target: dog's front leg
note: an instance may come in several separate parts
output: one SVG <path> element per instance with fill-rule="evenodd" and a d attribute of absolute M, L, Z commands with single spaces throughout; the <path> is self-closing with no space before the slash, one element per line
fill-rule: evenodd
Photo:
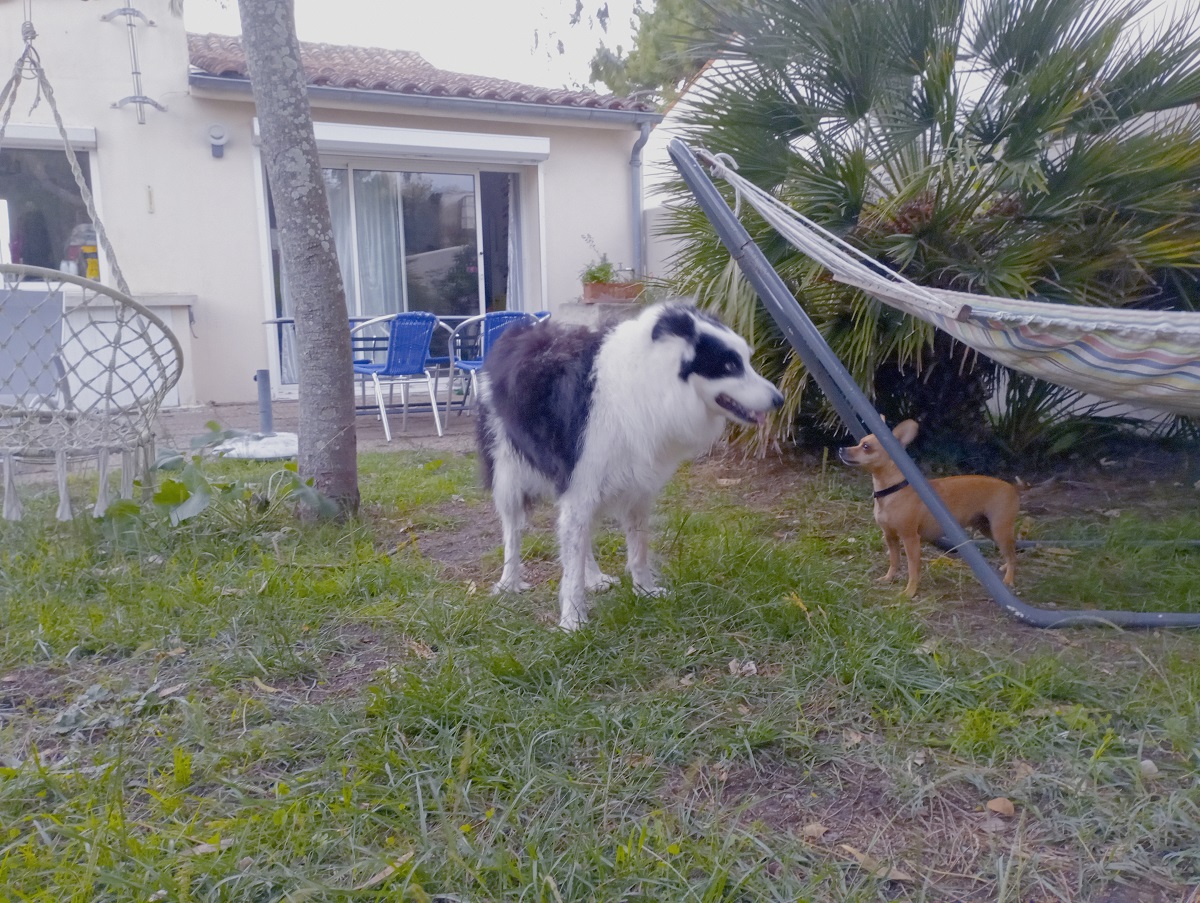
<path fill-rule="evenodd" d="M 890 583 L 896 578 L 899 569 L 900 553 L 900 541 L 898 533 L 884 528 L 884 539 L 889 561 L 888 571 L 878 581 L 882 583 Z"/>
<path fill-rule="evenodd" d="M 642 595 L 658 597 L 666 594 L 666 590 L 659 584 L 657 576 L 651 566 L 649 550 L 650 510 L 648 506 L 637 506 L 629 511 L 625 519 L 625 530 L 627 550 L 627 568 L 630 574 L 635 591 Z"/>
<path fill-rule="evenodd" d="M 523 579 L 521 557 L 521 545 L 525 519 L 524 498 L 513 480 L 507 479 L 498 482 L 493 491 L 494 503 L 502 523 L 504 562 L 501 579 L 493 586 L 493 593 L 511 592 L 516 593 L 524 592 L 530 588 L 530 584 Z"/>
<path fill-rule="evenodd" d="M 593 549 L 589 543 L 585 564 L 585 589 L 589 592 L 601 592 L 608 589 L 619 582 L 618 578 L 604 573 L 596 560 Z"/>
<path fill-rule="evenodd" d="M 578 506 L 564 500 L 561 506 L 558 528 L 558 534 L 562 572 L 560 588 L 560 628 L 564 630 L 575 630 L 587 620 L 587 605 L 585 591 L 587 560 L 591 555 L 591 512 L 580 510 Z"/>

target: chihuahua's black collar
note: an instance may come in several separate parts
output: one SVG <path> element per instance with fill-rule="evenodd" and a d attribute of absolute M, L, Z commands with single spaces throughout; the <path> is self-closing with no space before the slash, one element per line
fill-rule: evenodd
<path fill-rule="evenodd" d="M 872 494 L 874 499 L 880 499 L 899 491 L 909 486 L 909 482 L 907 480 L 903 480 L 899 483 L 881 490 L 876 491 Z"/>

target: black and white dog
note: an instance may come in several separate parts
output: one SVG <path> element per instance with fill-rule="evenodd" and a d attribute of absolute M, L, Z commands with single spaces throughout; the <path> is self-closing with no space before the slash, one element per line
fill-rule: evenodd
<path fill-rule="evenodd" d="M 558 498 L 558 534 L 562 567 L 560 628 L 573 630 L 588 618 L 585 591 L 606 588 L 617 581 L 601 572 L 592 551 L 592 524 L 599 515 L 613 515 L 625 529 L 628 567 L 636 591 L 647 594 L 662 593 L 649 560 L 648 531 L 652 505 L 659 492 L 681 463 L 708 450 L 722 433 L 727 422 L 755 425 L 784 400 L 775 387 L 752 369 L 747 342 L 721 323 L 684 304 L 669 303 L 649 307 L 636 318 L 602 331 L 545 322 L 512 327 L 497 340 L 483 368 L 477 429 L 485 483 L 491 490 L 503 527 L 504 567 L 495 592 L 519 592 L 530 587 L 522 578 L 521 539 L 527 511 L 538 498 Z"/>

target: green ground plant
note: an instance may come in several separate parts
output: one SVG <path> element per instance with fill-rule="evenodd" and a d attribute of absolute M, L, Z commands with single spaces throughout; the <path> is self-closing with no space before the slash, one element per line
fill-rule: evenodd
<path fill-rule="evenodd" d="M 802 462 L 709 461 L 686 470 L 668 488 L 655 527 L 670 594 L 642 600 L 625 583 L 596 600 L 592 624 L 573 635 L 556 632 L 554 545 L 539 528 L 527 540 L 537 588 L 524 597 L 491 597 L 500 543 L 471 456 L 392 453 L 362 456 L 363 518 L 343 527 L 298 522 L 285 506 L 252 507 L 255 517 L 233 523 L 212 506 L 178 525 L 154 504 L 107 519 L 53 523 L 53 492 L 32 498 L 25 521 L 0 524 L 0 898 L 25 901 L 538 900 L 1086 900 L 1120 884 L 1179 900 L 1200 871 L 1200 653 L 1194 633 L 1125 634 L 1097 629 L 1048 634 L 1015 627 L 982 600 L 963 565 L 945 557 L 931 562 L 918 601 L 874 584 L 883 554 L 864 485 L 852 474 Z M 1139 537 L 1200 536 L 1200 519 L 1177 487 L 1140 488 L 1142 506 L 1040 518 L 1036 529 L 1104 540 L 1098 553 L 1051 550 L 1023 555 L 1017 583 L 1034 604 L 1197 608 L 1196 552 L 1132 544 Z M 278 466 L 206 461 L 209 483 L 264 484 Z M 607 532 L 598 545 L 602 566 L 620 573 L 621 543 Z"/>

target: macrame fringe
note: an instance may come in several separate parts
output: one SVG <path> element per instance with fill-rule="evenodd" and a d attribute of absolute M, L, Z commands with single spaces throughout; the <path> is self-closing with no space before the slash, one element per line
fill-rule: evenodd
<path fill-rule="evenodd" d="M 10 521 L 17 521 L 21 519 L 23 512 L 23 508 L 17 490 L 14 467 L 15 463 L 13 454 L 7 454 L 3 455 L 4 487 L 3 518 Z"/>
<path fill-rule="evenodd" d="M 73 516 L 68 489 L 68 465 L 67 454 L 65 450 L 58 450 L 55 455 L 55 467 L 59 496 L 59 503 L 55 518 L 61 522 L 70 521 Z"/>
<path fill-rule="evenodd" d="M 108 485 L 109 465 L 109 451 L 102 448 L 98 455 L 98 486 L 96 503 L 93 509 L 93 516 L 98 518 L 104 515 L 109 504 L 109 489 Z"/>
<path fill-rule="evenodd" d="M 128 450 L 122 450 L 121 497 L 125 499 L 132 499 L 133 495 L 134 474 L 135 466 L 133 453 Z"/>

